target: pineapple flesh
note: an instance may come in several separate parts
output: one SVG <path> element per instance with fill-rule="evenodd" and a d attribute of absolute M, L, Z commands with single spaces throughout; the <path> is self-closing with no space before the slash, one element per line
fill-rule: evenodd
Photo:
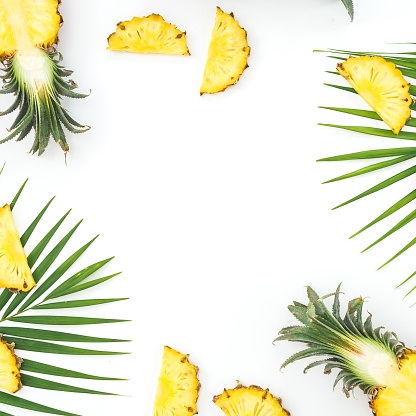
<path fill-rule="evenodd" d="M 196 404 L 200 385 L 197 376 L 198 368 L 187 361 L 189 356 L 180 353 L 169 347 L 165 346 L 162 362 L 162 366 L 158 382 L 156 397 L 154 405 L 153 416 L 191 416 L 197 413 Z"/>
<path fill-rule="evenodd" d="M 214 397 L 213 400 L 223 411 L 228 416 L 290 416 L 290 413 L 283 409 L 281 403 L 281 399 L 276 397 L 269 393 L 268 389 L 264 390 L 257 386 L 246 387 L 239 383 L 238 382 L 237 388 L 226 390 L 220 395 Z"/>
<path fill-rule="evenodd" d="M 309 347 L 293 355 L 283 363 L 282 368 L 299 359 L 312 357 L 316 359 L 305 368 L 305 372 L 318 365 L 324 365 L 324 371 L 327 375 L 334 369 L 341 369 L 335 381 L 334 387 L 342 381 L 345 394 L 357 387 L 370 396 L 370 406 L 376 416 L 416 416 L 416 352 L 406 348 L 394 332 L 384 331 L 382 327 L 373 328 L 371 313 L 363 322 L 363 311 L 364 301 L 362 297 L 350 300 L 344 319 L 340 313 L 340 285 L 334 294 L 321 297 L 309 287 L 307 288 L 309 301 L 308 306 L 298 302 L 288 306 L 290 311 L 303 325 L 289 326 L 280 331 L 277 341 L 286 340 L 304 343 Z M 323 300 L 329 296 L 335 296 L 331 313 L 327 308 Z M 316 360 L 320 356 L 324 357 Z"/>
<path fill-rule="evenodd" d="M 346 61 L 337 65 L 337 70 L 350 84 L 355 90 L 380 117 L 390 128 L 397 135 L 411 116 L 411 111 L 410 107 L 413 102 L 412 98 L 409 93 L 409 85 L 405 80 L 400 70 L 392 62 L 387 62 L 384 58 L 377 56 L 372 57 L 367 56 L 351 57 Z"/>
<path fill-rule="evenodd" d="M 0 287 L 7 288 L 13 291 L 22 291 L 26 292 L 33 288 L 36 284 L 34 280 L 30 269 L 28 265 L 26 256 L 23 248 L 11 213 L 10 206 L 6 204 L 4 207 L 0 208 Z"/>
<path fill-rule="evenodd" d="M 7 390 L 11 393 L 15 393 L 22 387 L 20 373 L 20 367 L 22 360 L 14 354 L 14 343 L 8 344 L 5 340 L 1 339 L 1 334 L 0 336 L 0 388 Z"/>
<path fill-rule="evenodd" d="M 247 33 L 234 18 L 234 15 L 225 13 L 217 6 L 216 18 L 209 47 L 203 80 L 200 90 L 200 94 L 209 93 L 214 93 L 223 91 L 229 86 L 234 84 L 238 81 L 240 76 L 247 67 L 247 59 L 250 53 L 250 48 L 247 42 Z"/>
<path fill-rule="evenodd" d="M 57 142 L 65 153 L 69 150 L 65 135 L 64 128 L 73 133 L 80 133 L 88 130 L 89 126 L 82 125 L 75 121 L 60 104 L 61 97 L 82 98 L 88 96 L 72 91 L 78 86 L 71 80 L 67 82 L 63 78 L 68 76 L 73 72 L 67 70 L 60 65 L 61 57 L 54 48 L 54 44 L 58 42 L 58 31 L 62 22 L 61 16 L 58 12 L 58 6 L 61 0 L 0 0 L 0 62 L 4 63 L 3 76 L 3 89 L 0 89 L 0 95 L 11 93 L 16 97 L 12 105 L 0 115 L 10 114 L 19 108 L 16 118 L 9 130 L 10 134 L 3 138 L 0 143 L 6 142 L 14 138 L 19 141 L 26 137 L 33 128 L 35 137 L 30 153 L 37 153 L 41 155 L 45 150 L 51 137 Z"/>
<path fill-rule="evenodd" d="M 177 54 L 178 55 L 190 55 L 185 38 L 186 32 L 182 32 L 173 25 L 166 22 L 163 17 L 157 14 L 153 14 L 146 17 L 135 17 L 131 20 L 118 23 L 116 31 L 109 36 L 107 49 L 111 50 L 144 53 Z"/>

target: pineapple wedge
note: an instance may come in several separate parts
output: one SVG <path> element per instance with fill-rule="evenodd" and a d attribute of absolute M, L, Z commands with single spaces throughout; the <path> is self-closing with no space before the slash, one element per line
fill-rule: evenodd
<path fill-rule="evenodd" d="M 9 0 L 0 0 L 0 60 L 13 55 L 16 50 L 24 50 L 34 45 L 38 46 L 44 49 L 48 49 L 57 41 L 58 35 L 58 31 L 62 22 L 62 18 L 58 12 L 58 0 L 15 0 L 12 2 Z"/>
<path fill-rule="evenodd" d="M 26 256 L 24 251 L 11 213 L 10 206 L 6 204 L 4 207 L 0 208 L 0 287 L 8 288 L 12 291 L 22 291 L 26 292 L 33 288 L 36 284 L 34 280 L 30 269 L 28 265 Z"/>
<path fill-rule="evenodd" d="M 224 389 L 223 393 L 214 397 L 213 400 L 223 411 L 228 416 L 290 416 L 290 413 L 283 409 L 281 405 L 281 398 L 276 398 L 271 394 L 270 394 L 268 389 L 264 390 L 257 386 L 246 387 L 239 383 L 236 388 L 228 390 Z"/>
<path fill-rule="evenodd" d="M 247 33 L 234 18 L 233 14 L 226 14 L 217 6 L 216 18 L 209 47 L 203 80 L 200 90 L 200 94 L 209 93 L 214 93 L 224 91 L 227 87 L 236 83 L 243 72 L 248 66 L 247 59 L 250 53 L 250 48 L 247 42 Z"/>
<path fill-rule="evenodd" d="M 20 367 L 22 360 L 14 354 L 14 343 L 8 344 L 5 340 L 1 339 L 1 334 L 0 336 L 0 387 L 12 393 L 17 392 L 22 387 L 20 373 Z"/>
<path fill-rule="evenodd" d="M 400 70 L 391 62 L 387 62 L 384 58 L 377 56 L 372 57 L 367 56 L 351 57 L 346 61 L 337 65 L 337 70 L 350 84 L 356 91 L 382 119 L 390 128 L 397 135 L 410 118 L 411 114 L 410 107 L 413 101 L 409 93 L 409 85 L 405 80 Z"/>
<path fill-rule="evenodd" d="M 107 50 L 123 51 L 145 53 L 175 54 L 182 55 L 190 55 L 185 38 L 186 32 L 182 32 L 173 25 L 166 22 L 163 17 L 157 14 L 152 14 L 146 17 L 135 17 L 131 20 L 118 23 L 116 31 L 109 36 Z"/>
<path fill-rule="evenodd" d="M 153 416 L 191 416 L 197 413 L 196 404 L 198 397 L 198 393 L 200 386 L 197 376 L 198 371 L 197 367 L 189 363 L 188 359 L 188 355 L 184 355 L 165 345 L 161 369 L 153 412 Z"/>

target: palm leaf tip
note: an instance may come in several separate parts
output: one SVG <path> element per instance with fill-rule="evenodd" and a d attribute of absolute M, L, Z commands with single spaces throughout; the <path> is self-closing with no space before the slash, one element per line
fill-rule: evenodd
<path fill-rule="evenodd" d="M 386 359 L 389 369 L 392 365 L 399 369 L 397 358 L 405 347 L 397 338 L 395 334 L 387 331 L 383 332 L 381 327 L 373 329 L 371 321 L 371 315 L 363 322 L 363 310 L 364 300 L 361 296 L 350 301 L 344 319 L 340 314 L 340 286 L 338 286 L 337 291 L 321 298 L 311 287 L 307 289 L 309 301 L 308 305 L 294 304 L 289 307 L 290 311 L 302 325 L 287 327 L 281 330 L 275 341 L 285 340 L 307 344 L 305 349 L 292 355 L 282 365 L 281 369 L 294 362 L 306 358 L 314 358 L 323 356 L 324 358 L 314 362 L 305 367 L 305 372 L 314 366 L 324 365 L 324 372 L 328 373 L 333 369 L 341 370 L 335 381 L 335 385 L 342 380 L 345 393 L 358 387 L 367 393 L 378 387 L 383 386 L 382 382 L 383 378 L 381 374 L 373 371 L 374 365 L 372 359 L 381 353 Z M 335 296 L 331 311 L 325 306 L 324 299 L 328 296 Z M 363 361 L 362 357 L 369 357 L 367 361 Z"/>

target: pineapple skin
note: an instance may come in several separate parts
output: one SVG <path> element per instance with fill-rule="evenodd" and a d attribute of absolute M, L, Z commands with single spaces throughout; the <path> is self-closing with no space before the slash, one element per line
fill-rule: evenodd
<path fill-rule="evenodd" d="M 21 389 L 22 385 L 21 383 L 20 368 L 22 360 L 14 354 L 14 343 L 8 344 L 4 339 L 3 341 L 2 336 L 0 333 L 0 387 L 10 392 L 10 393 L 14 393 Z"/>
<path fill-rule="evenodd" d="M 225 389 L 221 395 L 214 396 L 213 402 L 220 407 L 227 416 L 247 416 L 251 415 L 262 416 L 290 416 L 290 413 L 282 407 L 282 400 L 273 396 L 268 389 L 265 390 L 258 386 L 254 385 L 247 387 L 237 381 L 238 385 L 233 389 Z"/>
<path fill-rule="evenodd" d="M 116 31 L 108 37 L 108 50 L 133 52 L 142 53 L 153 53 L 183 55 L 190 55 L 185 38 L 186 33 L 179 30 L 176 26 L 165 21 L 162 16 L 155 14 L 148 15 L 150 16 L 140 18 L 136 17 L 129 21 L 118 22 Z"/>
<path fill-rule="evenodd" d="M 411 117 L 411 107 L 413 100 L 409 93 L 409 88 L 410 84 L 404 79 L 400 70 L 392 63 L 379 56 L 361 56 L 359 57 L 351 57 L 346 61 L 337 65 L 337 70 L 367 103 L 382 119 L 390 128 L 397 135 L 405 124 Z"/>
<path fill-rule="evenodd" d="M 53 44 L 58 42 L 58 31 L 63 21 L 61 16 L 58 11 L 60 0 L 0 0 L 0 62 L 8 57 L 13 56 L 16 50 L 24 50 L 33 46 L 37 46 L 43 49 L 49 49 Z"/>
<path fill-rule="evenodd" d="M 376 390 L 373 394 L 373 398 L 370 403 L 370 407 L 376 416 L 416 416 L 416 351 L 410 350 L 406 350 L 403 355 L 400 361 L 400 370 L 392 377 L 388 381 L 386 387 Z"/>
<path fill-rule="evenodd" d="M 183 354 L 165 345 L 162 362 L 162 367 L 160 373 L 153 412 L 153 416 L 191 416 L 198 413 L 196 405 L 200 388 L 200 384 L 197 376 L 199 369 L 188 361 L 188 355 Z"/>
<path fill-rule="evenodd" d="M 12 291 L 22 291 L 27 292 L 37 285 L 33 278 L 31 271 L 27 262 L 27 258 L 21 243 L 20 238 L 11 213 L 10 206 L 7 204 L 0 209 L 0 287 L 8 288 Z"/>

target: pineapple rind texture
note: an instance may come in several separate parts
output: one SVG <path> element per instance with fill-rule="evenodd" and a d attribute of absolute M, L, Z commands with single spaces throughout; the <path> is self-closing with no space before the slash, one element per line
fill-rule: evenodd
<path fill-rule="evenodd" d="M 9 344 L 4 340 L 1 339 L 2 336 L 0 335 L 0 387 L 12 393 L 17 392 L 22 387 L 20 373 L 20 367 L 22 360 L 14 354 L 14 343 Z"/>
<path fill-rule="evenodd" d="M 11 213 L 10 206 L 6 204 L 4 207 L 0 208 L 0 287 L 7 288 L 14 291 L 22 291 L 26 292 L 33 288 L 36 284 L 34 280 L 30 269 L 28 265 L 26 256 L 23 248 Z"/>
<path fill-rule="evenodd" d="M 390 128 L 397 135 L 411 116 L 411 112 L 410 107 L 413 101 L 409 93 L 409 85 L 398 68 L 392 63 L 379 56 L 363 56 L 359 57 L 351 57 L 346 61 L 337 65 L 337 70 L 350 84 L 356 91 Z"/>
<path fill-rule="evenodd" d="M 400 371 L 395 374 L 395 376 L 389 379 L 388 384 L 385 388 L 379 389 L 370 405 L 374 412 L 378 416 L 416 416 L 416 351 L 406 350 L 403 357 L 400 362 Z"/>
<path fill-rule="evenodd" d="M 196 403 L 200 386 L 197 376 L 199 368 L 188 362 L 188 355 L 182 354 L 165 345 L 162 362 L 162 366 L 159 378 L 153 413 L 153 416 L 191 416 L 197 413 Z"/>
<path fill-rule="evenodd" d="M 146 17 L 135 17 L 131 20 L 118 23 L 116 31 L 109 36 L 107 49 L 111 50 L 144 53 L 175 54 L 178 55 L 190 55 L 185 38 L 186 33 L 179 30 L 176 26 L 165 21 L 161 15 L 153 14 Z"/>
<path fill-rule="evenodd" d="M 223 393 L 213 398 L 214 403 L 220 407 L 227 416 L 290 416 L 289 412 L 282 408 L 280 398 L 276 398 L 270 393 L 268 389 L 264 390 L 257 386 L 253 385 L 246 387 L 239 383 L 236 388 L 227 390 L 225 388 Z"/>
<path fill-rule="evenodd" d="M 200 94 L 209 93 L 214 93 L 224 91 L 227 87 L 236 83 L 243 72 L 248 67 L 247 60 L 250 53 L 250 48 L 247 42 L 247 33 L 234 18 L 233 14 L 224 13 L 218 6 L 217 8 L 216 18 L 209 47 L 203 80 L 200 90 Z"/>
<path fill-rule="evenodd" d="M 58 37 L 58 33 L 62 20 L 58 10 L 59 0 L 0 0 L 0 60 L 13 55 L 16 50 L 23 50 L 36 45 L 42 48 L 47 49 L 57 42 Z"/>

